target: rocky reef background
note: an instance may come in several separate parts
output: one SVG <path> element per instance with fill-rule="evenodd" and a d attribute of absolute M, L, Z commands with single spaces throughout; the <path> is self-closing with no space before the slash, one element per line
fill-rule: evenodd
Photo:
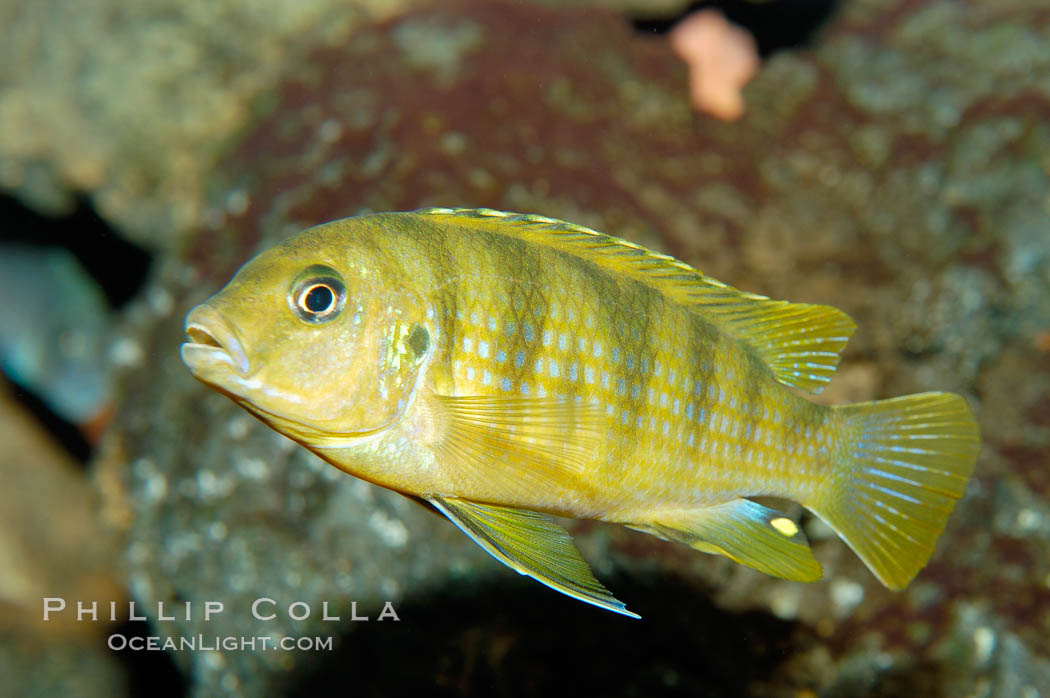
<path fill-rule="evenodd" d="M 685 8 L 671 1 L 524 2 L 99 0 L 93 3 L 11 0 L 0 7 L 0 182 L 10 197 L 43 214 L 62 217 L 84 199 L 117 234 L 153 255 L 145 286 L 113 315 L 102 357 L 112 378 L 111 417 L 82 468 L 40 434 L 21 401 L 6 395 L 0 484 L 0 674 L 10 695 L 230 694 L 491 695 L 1050 696 L 1050 3 L 1026 0 L 844 0 L 805 44 L 770 53 L 744 93 L 747 112 L 728 124 L 692 112 L 686 91 L 686 68 L 642 18 L 674 17 Z M 308 225 L 349 214 L 430 206 L 482 206 L 562 217 L 666 251 L 737 287 L 781 298 L 837 305 L 860 326 L 824 399 L 838 403 L 942 388 L 965 394 L 979 417 L 984 445 L 974 479 L 925 571 L 904 593 L 887 592 L 831 532 L 802 514 L 826 580 L 808 585 L 789 583 L 618 527 L 578 521 L 569 526 L 594 570 L 644 620 L 632 622 L 574 602 L 506 570 L 454 529 L 406 499 L 342 475 L 195 382 L 177 358 L 185 310 L 217 289 L 252 253 Z M 113 632 L 139 636 L 333 636 L 333 651 L 113 652 L 105 644 Z M 113 623 L 41 622 L 45 596 L 113 601 L 126 611 Z M 277 618 L 258 622 L 248 609 L 262 595 L 277 601 Z M 158 601 L 170 609 L 193 605 L 190 619 L 158 620 Z M 768 2 L 774 25 L 806 3 Z M 137 273 L 115 255 L 102 281 Z M 81 248 L 103 243 L 101 232 L 73 227 Z M 295 600 L 311 605 L 310 619 L 294 621 L 285 610 Z M 222 600 L 227 611 L 204 622 L 203 603 Z M 377 620 L 385 601 L 391 601 L 401 621 Z M 128 597 L 150 621 L 126 620 Z M 343 621 L 321 620 L 323 600 Z"/>

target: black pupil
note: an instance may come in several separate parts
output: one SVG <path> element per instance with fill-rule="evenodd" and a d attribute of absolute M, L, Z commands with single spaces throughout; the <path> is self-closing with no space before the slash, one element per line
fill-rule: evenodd
<path fill-rule="evenodd" d="M 310 288 L 305 297 L 304 302 L 305 308 L 311 312 L 316 313 L 320 313 L 329 309 L 332 305 L 334 298 L 331 288 L 325 285 L 318 284 Z"/>

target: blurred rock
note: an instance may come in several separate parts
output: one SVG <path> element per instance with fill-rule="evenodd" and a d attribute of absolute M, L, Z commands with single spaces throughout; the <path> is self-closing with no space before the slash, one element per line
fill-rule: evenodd
<path fill-rule="evenodd" d="M 0 693 L 15 696 L 81 695 L 86 696 L 111 696 L 124 694 L 124 678 L 114 656 L 106 650 L 104 637 L 111 623 L 78 621 L 72 611 L 43 620 L 44 598 L 61 598 L 73 609 L 77 600 L 97 601 L 101 619 L 113 600 L 127 612 L 126 596 L 116 575 L 114 551 L 98 517 L 98 494 L 91 489 L 83 472 L 37 425 L 0 385 L 0 536 L 0 676 L 4 676 Z"/>
<path fill-rule="evenodd" d="M 0 6 L 0 26 L 6 29 L 0 49 L 0 185 L 50 213 L 70 208 L 74 191 L 89 191 L 101 213 L 132 237 L 151 248 L 171 247 L 180 232 L 195 223 L 207 172 L 223 144 L 251 115 L 253 99 L 279 75 L 293 71 L 302 48 L 322 44 L 340 45 L 356 22 L 394 15 L 407 0 L 310 0 L 235 0 L 217 3 L 204 0 L 149 0 L 129 5 L 121 0 L 101 0 L 73 5 L 59 0 L 17 0 Z"/>
<path fill-rule="evenodd" d="M 32 629 L 36 632 L 63 635 L 98 635 L 105 630 L 104 624 L 77 623 L 66 614 L 47 623 L 41 622 L 44 597 L 97 600 L 106 604 L 112 600 L 124 603 L 126 598 L 115 574 L 115 552 L 101 525 L 98 494 L 90 486 L 82 468 L 72 461 L 5 392 L 0 392 L 0 443 L 5 444 L 0 454 L 0 568 L 0 611 L 0 627 Z"/>
<path fill-rule="evenodd" d="M 451 694 L 522 658 L 512 652 L 570 636 L 573 648 L 596 647 L 557 675 L 545 673 L 540 652 L 534 682 L 515 682 L 507 693 L 546 695 L 600 672 L 660 678 L 629 684 L 647 692 L 687 692 L 695 676 L 733 668 L 739 692 L 757 695 L 1024 695 L 1044 690 L 1050 633 L 1050 569 L 1044 523 L 1050 519 L 1050 382 L 1045 336 L 1050 326 L 1050 82 L 1050 13 L 1022 0 L 854 0 L 831 22 L 812 51 L 774 56 L 746 88 L 748 113 L 731 125 L 691 113 L 683 67 L 664 42 L 635 36 L 618 14 L 583 6 L 560 8 L 511 3 L 447 3 L 377 22 L 368 17 L 315 28 L 339 45 L 282 53 L 233 10 L 203 22 L 188 4 L 196 34 L 167 34 L 184 16 L 150 29 L 176 46 L 222 46 L 221 35 L 248 41 L 224 60 L 171 60 L 172 50 L 132 60 L 121 43 L 92 55 L 85 74 L 101 76 L 85 105 L 115 142 L 108 147 L 59 141 L 75 100 L 0 96 L 0 114 L 46 113 L 47 119 L 18 118 L 16 163 L 43 161 L 63 178 L 95 191 L 106 212 L 147 239 L 199 220 L 154 278 L 153 292 L 174 300 L 162 309 L 144 302 L 129 313 L 119 345 L 127 359 L 116 428 L 106 437 L 97 478 L 123 546 L 122 567 L 136 599 L 146 603 L 222 600 L 228 610 L 217 618 L 153 623 L 159 635 L 339 635 L 353 649 L 356 636 L 387 637 L 376 616 L 389 599 L 429 641 L 412 647 Z M 426 205 L 488 206 L 560 217 L 663 249 L 738 287 L 792 300 L 835 304 L 860 325 L 841 369 L 850 386 L 828 388 L 834 399 L 872 398 L 941 388 L 965 393 L 978 411 L 986 445 L 970 492 L 957 508 L 932 563 L 905 593 L 886 592 L 845 546 L 807 517 L 803 520 L 828 579 L 812 585 L 791 584 L 623 529 L 584 522 L 574 525 L 583 552 L 618 595 L 644 615 L 644 629 L 615 635 L 618 653 L 603 650 L 612 632 L 597 611 L 537 602 L 545 628 L 531 615 L 532 592 L 452 528 L 406 500 L 341 475 L 194 382 L 176 357 L 184 311 L 216 289 L 256 250 L 313 223 L 366 211 L 408 209 Z M 307 652 L 175 652 L 198 693 L 275 694 L 327 670 L 323 657 Z M 358 689 L 380 694 L 414 679 L 393 644 L 385 652 L 345 657 Z M 699 617 L 712 638 L 733 637 L 734 655 L 706 653 L 697 637 L 682 635 L 695 652 L 674 653 L 648 633 Z M 184 111 L 183 90 L 194 108 L 190 138 L 135 130 Z M 130 101 L 118 86 L 144 82 L 163 95 L 160 111 Z M 247 89 L 226 73 L 238 56 L 262 66 Z M 257 622 L 248 609 L 260 595 L 278 600 L 278 618 Z M 108 18 L 132 37 L 153 37 L 129 13 Z M 311 619 L 294 622 L 284 609 L 293 600 L 311 604 Z M 324 599 L 342 608 L 340 624 L 317 617 Z M 70 71 L 36 75 L 30 81 L 46 91 Z M 370 623 L 348 622 L 350 599 Z M 494 618 L 492 608 L 524 608 L 515 615 Z M 467 622 L 471 599 L 488 599 Z M 276 11 L 274 25 L 300 27 Z M 5 182 L 30 181 L 21 168 Z M 222 158 L 211 148 L 222 133 Z"/>
<path fill-rule="evenodd" d="M 72 7 L 61 0 L 9 0 L 0 7 L 0 25 L 6 33 L 0 51 L 0 186 L 42 212 L 56 214 L 70 210 L 76 192 L 90 191 L 96 207 L 128 236 L 154 250 L 174 247 L 183 232 L 197 224 L 209 171 L 228 143 L 259 110 L 263 111 L 270 86 L 283 75 L 292 75 L 302 66 L 302 53 L 321 44 L 340 48 L 356 25 L 391 17 L 422 3 L 418 0 L 143 0 L 129 7 L 123 0 L 95 0 Z M 684 8 L 684 0 L 575 0 L 574 4 L 647 14 L 672 14 Z"/>
<path fill-rule="evenodd" d="M 0 367 L 9 378 L 41 398 L 52 411 L 70 423 L 88 426 L 109 408 L 110 396 L 109 364 L 105 352 L 112 320 L 103 293 L 71 253 L 62 248 L 1 243 L 0 248 L 0 296 L 6 300 L 0 308 Z"/>
<path fill-rule="evenodd" d="M 76 696 L 84 698 L 117 698 L 127 694 L 125 677 L 113 654 L 106 651 L 103 644 L 88 646 L 81 643 L 56 642 L 35 636 L 13 635 L 0 629 L 0 673 L 3 677 L 3 685 L 0 691 L 3 695 L 21 698 L 49 698 L 55 696 Z"/>

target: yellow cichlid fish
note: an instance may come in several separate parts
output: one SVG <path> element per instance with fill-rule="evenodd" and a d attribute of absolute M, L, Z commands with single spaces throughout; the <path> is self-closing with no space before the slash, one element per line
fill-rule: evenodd
<path fill-rule="evenodd" d="M 925 565 L 955 503 L 965 489 L 979 450 L 978 428 L 963 398 L 950 393 L 928 393 L 833 408 L 811 402 L 798 393 L 818 391 L 829 381 L 855 324 L 833 307 L 790 303 L 736 290 L 674 259 L 574 224 L 493 210 L 434 209 L 347 218 L 312 228 L 248 261 L 225 288 L 189 313 L 181 356 L 196 378 L 225 394 L 264 422 L 345 472 L 428 503 L 504 564 L 576 599 L 634 617 L 593 575 L 566 533 L 549 514 L 623 524 L 794 581 L 817 581 L 823 571 L 794 520 L 749 498 L 768 495 L 797 501 L 833 527 L 887 588 L 902 589 Z"/>

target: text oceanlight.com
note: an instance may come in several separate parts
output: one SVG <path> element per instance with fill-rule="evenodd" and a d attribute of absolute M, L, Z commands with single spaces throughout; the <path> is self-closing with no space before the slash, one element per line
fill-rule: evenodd
<path fill-rule="evenodd" d="M 233 636 L 207 636 L 200 634 L 193 636 L 167 637 L 151 636 L 146 637 L 125 635 L 117 633 L 109 636 L 107 644 L 110 649 L 116 651 L 130 650 L 135 651 L 210 651 L 331 651 L 333 647 L 333 638 L 320 636 L 313 637 Z"/>

